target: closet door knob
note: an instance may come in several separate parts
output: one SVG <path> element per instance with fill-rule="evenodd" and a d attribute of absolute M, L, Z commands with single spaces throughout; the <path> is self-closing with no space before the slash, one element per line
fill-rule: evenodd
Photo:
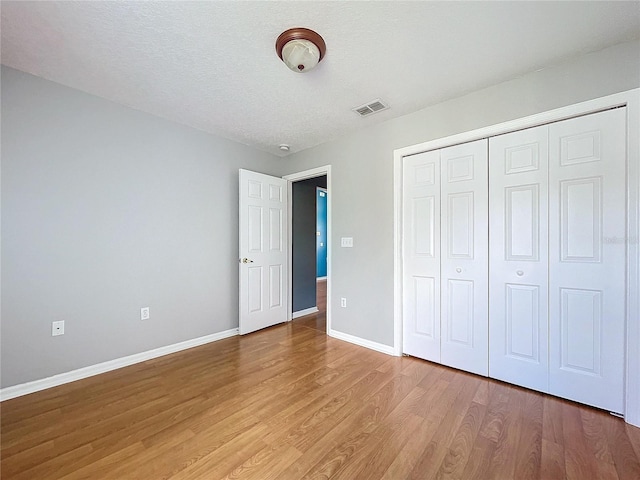
<path fill-rule="evenodd" d="M 461 273 L 462 272 L 462 268 L 458 267 L 457 269 L 456 267 L 456 272 L 459 273 Z"/>
<path fill-rule="evenodd" d="M 519 271 L 516 271 L 517 276 L 521 277 L 522 275 L 523 277 L 524 273 L 522 270 L 517 270 Z"/>

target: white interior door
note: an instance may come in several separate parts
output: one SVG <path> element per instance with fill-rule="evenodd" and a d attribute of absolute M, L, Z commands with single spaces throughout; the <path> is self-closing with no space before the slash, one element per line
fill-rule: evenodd
<path fill-rule="evenodd" d="M 626 237 L 625 217 L 626 109 L 616 109 L 556 123 L 550 125 L 550 294 L 550 393 L 616 412 L 623 412 L 624 345 Z"/>
<path fill-rule="evenodd" d="M 288 285 L 288 264 L 286 228 L 288 224 L 287 191 L 287 180 L 241 169 L 239 173 L 239 252 L 240 256 L 239 271 L 239 333 L 244 334 L 287 321 Z"/>
<path fill-rule="evenodd" d="M 548 126 L 542 126 L 491 138 L 489 144 L 490 177 L 489 182 L 490 262 L 489 299 L 489 373 L 491 377 L 544 392 L 548 392 Z"/>
<path fill-rule="evenodd" d="M 440 155 L 441 189 L 441 363 L 477 374 L 488 375 L 488 171 L 488 140 L 481 140 L 442 149 Z"/>
<path fill-rule="evenodd" d="M 440 363 L 440 180 L 440 151 L 431 151 L 404 158 L 403 175 L 403 298 L 403 353 Z"/>

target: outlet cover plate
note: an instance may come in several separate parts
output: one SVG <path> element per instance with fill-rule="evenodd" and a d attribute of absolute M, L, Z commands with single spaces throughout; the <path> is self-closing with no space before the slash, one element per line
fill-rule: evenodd
<path fill-rule="evenodd" d="M 140 310 L 140 319 L 144 321 L 144 320 L 148 320 L 150 317 L 150 308 L 148 307 L 142 307 Z"/>

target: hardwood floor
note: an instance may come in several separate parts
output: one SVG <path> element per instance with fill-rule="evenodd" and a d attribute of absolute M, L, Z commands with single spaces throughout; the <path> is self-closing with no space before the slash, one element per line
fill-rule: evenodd
<path fill-rule="evenodd" d="M 602 411 L 408 357 L 392 357 L 327 337 L 311 318 L 304 318 L 242 337 L 231 338 L 2 403 L 1 479 L 172 479 L 383 479 L 387 480 L 443 478 L 478 479 L 640 479 L 640 430 Z"/>
<path fill-rule="evenodd" d="M 327 279 L 322 280 L 318 280 L 316 284 L 316 305 L 318 309 L 317 313 L 304 316 L 297 319 L 295 321 L 297 325 L 303 325 L 326 333 L 326 308 L 327 286 Z"/>

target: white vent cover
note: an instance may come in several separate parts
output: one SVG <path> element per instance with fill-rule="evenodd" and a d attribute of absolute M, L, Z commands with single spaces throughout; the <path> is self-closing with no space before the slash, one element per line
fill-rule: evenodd
<path fill-rule="evenodd" d="M 372 101 L 358 107 L 353 108 L 352 110 L 361 116 L 364 117 L 378 112 L 389 108 L 389 106 L 379 99 L 377 99 Z"/>

